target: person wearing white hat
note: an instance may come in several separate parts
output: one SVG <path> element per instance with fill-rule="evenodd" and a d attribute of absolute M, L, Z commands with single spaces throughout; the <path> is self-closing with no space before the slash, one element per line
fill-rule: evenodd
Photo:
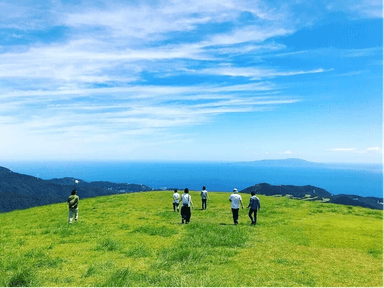
<path fill-rule="evenodd" d="M 240 205 L 241 204 L 243 210 L 244 208 L 242 201 L 242 197 L 238 194 L 238 191 L 235 187 L 233 190 L 233 194 L 230 195 L 229 200 L 231 202 L 231 206 L 233 218 L 234 224 L 237 225 L 238 223 L 238 217 Z"/>

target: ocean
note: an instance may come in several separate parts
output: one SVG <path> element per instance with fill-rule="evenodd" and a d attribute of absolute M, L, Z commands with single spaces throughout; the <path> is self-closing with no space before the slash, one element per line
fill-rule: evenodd
<path fill-rule="evenodd" d="M 122 183 L 144 184 L 156 189 L 177 188 L 183 189 L 187 187 L 191 190 L 201 190 L 202 186 L 206 186 L 208 191 L 232 191 L 234 187 L 240 190 L 256 184 L 265 182 L 274 185 L 310 185 L 322 188 L 333 194 L 346 194 L 364 196 L 383 197 L 383 175 L 381 165 L 357 165 L 353 166 L 345 165 L 337 166 L 337 165 L 305 167 L 262 166 L 245 163 L 193 162 L 108 162 L 10 162 L 0 163 L 0 165 L 18 173 L 26 174 L 47 180 L 54 178 L 72 177 L 86 181 L 106 181 Z"/>

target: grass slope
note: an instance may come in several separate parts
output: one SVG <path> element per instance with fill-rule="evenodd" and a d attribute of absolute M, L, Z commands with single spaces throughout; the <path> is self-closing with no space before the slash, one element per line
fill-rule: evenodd
<path fill-rule="evenodd" d="M 264 196 L 259 196 L 263 209 L 258 213 L 258 226 L 252 226 L 245 210 L 240 212 L 239 226 L 233 226 L 228 193 L 210 193 L 211 200 L 208 204 L 208 210 L 200 210 L 199 192 L 191 192 L 196 210 L 192 211 L 191 224 L 180 226 L 181 216 L 172 210 L 172 192 L 148 192 L 108 196 L 81 200 L 79 208 L 79 223 L 67 225 L 67 205 L 63 203 L 0 214 L 0 286 L 201 286 L 330 286 L 334 287 L 357 286 L 383 286 L 383 211 L 333 204 L 327 204 Z M 249 195 L 242 194 L 244 202 L 248 204 Z"/>

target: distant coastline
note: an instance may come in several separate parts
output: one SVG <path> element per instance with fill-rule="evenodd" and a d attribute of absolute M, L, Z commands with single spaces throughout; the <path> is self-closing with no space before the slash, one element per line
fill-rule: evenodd
<path fill-rule="evenodd" d="M 293 160 L 297 164 L 292 166 L 292 159 L 284 159 L 279 161 L 275 160 L 240 162 L 187 162 L 109 161 L 81 161 L 73 162 L 65 161 L 35 162 L 4 162 L 0 164 L 14 171 L 47 180 L 55 178 L 76 177 L 88 182 L 97 181 L 106 181 L 118 183 L 133 183 L 147 185 L 156 189 L 175 187 L 187 187 L 198 190 L 203 186 L 212 191 L 231 191 L 235 187 L 241 190 L 247 187 L 264 182 L 273 185 L 295 185 L 299 186 L 310 185 L 321 187 L 333 194 L 344 194 L 379 197 L 383 197 L 383 181 L 381 165 L 369 164 L 354 165 L 350 164 L 331 164 L 315 163 L 302 160 Z"/>
<path fill-rule="evenodd" d="M 154 188 L 147 185 L 130 183 L 119 183 L 108 181 L 96 181 L 88 182 L 78 177 L 68 177 L 45 180 L 38 177 L 18 173 L 4 167 L 0 167 L 0 197 L 2 200 L 0 204 L 0 212 L 5 212 L 17 209 L 22 209 L 55 203 L 65 202 L 68 194 L 75 187 L 82 198 L 86 198 L 124 193 L 141 192 L 157 190 L 167 190 L 177 188 L 182 190 L 184 186 L 177 184 L 170 187 Z M 375 209 L 383 210 L 383 197 L 366 197 L 355 195 L 337 194 L 335 195 L 322 188 L 310 185 L 299 186 L 295 185 L 272 185 L 268 183 L 260 183 L 258 184 L 249 186 L 241 190 L 242 193 L 249 193 L 253 191 L 260 195 L 277 196 L 282 196 L 305 201 L 317 201 L 356 206 L 360 206 Z M 191 191 L 200 189 L 188 185 Z M 170 166 L 166 166 L 165 172 L 169 173 Z M 202 173 L 207 174 L 208 173 L 203 169 Z M 207 183 L 211 180 L 205 179 Z M 200 166 L 199 168 L 204 168 L 204 166 Z M 226 190 L 218 190 L 224 192 Z"/>

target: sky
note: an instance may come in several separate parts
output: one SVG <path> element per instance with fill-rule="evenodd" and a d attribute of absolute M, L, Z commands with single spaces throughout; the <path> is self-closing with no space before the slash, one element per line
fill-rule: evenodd
<path fill-rule="evenodd" d="M 383 6 L 380 0 L 344 0 L 246 1 L 238 0 L 150 1 L 12 0 L 0 1 L 0 154 L 0 161 L 86 160 L 163 161 L 252 161 L 266 159 L 298 158 L 316 162 L 382 163 L 383 96 Z"/>

